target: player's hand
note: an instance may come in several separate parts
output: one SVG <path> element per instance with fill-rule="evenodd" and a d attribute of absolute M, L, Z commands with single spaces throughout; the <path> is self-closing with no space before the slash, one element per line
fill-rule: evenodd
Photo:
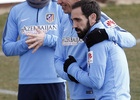
<path fill-rule="evenodd" d="M 35 42 L 31 42 L 30 40 L 34 38 L 30 36 L 29 36 L 28 37 L 25 42 L 26 42 L 29 47 L 31 45 Z M 28 42 L 29 40 L 30 42 Z"/>
<path fill-rule="evenodd" d="M 102 29 L 96 28 L 94 30 L 90 32 L 87 36 L 86 43 L 87 47 L 89 48 L 95 44 L 103 41 L 109 38 L 108 37 L 108 36 L 105 30 L 106 29 Z"/>
<path fill-rule="evenodd" d="M 38 33 L 36 34 L 27 34 L 25 35 L 29 36 L 25 42 L 28 44 L 28 49 L 34 48 L 35 49 L 31 52 L 33 53 L 38 50 L 38 48 L 42 46 L 43 44 L 44 39 L 45 37 L 45 33 L 37 28 L 36 26 L 35 28 Z"/>
<path fill-rule="evenodd" d="M 65 62 L 63 67 L 65 72 L 67 72 L 67 70 L 70 64 L 74 63 L 75 62 L 76 62 L 75 58 L 73 56 L 69 56 L 69 57 Z"/>

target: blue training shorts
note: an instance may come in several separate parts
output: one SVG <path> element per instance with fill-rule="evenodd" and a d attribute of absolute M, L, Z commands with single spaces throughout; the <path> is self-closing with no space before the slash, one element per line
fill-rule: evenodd
<path fill-rule="evenodd" d="M 18 100 L 66 100 L 67 96 L 66 91 L 66 86 L 65 82 L 61 82 L 63 83 L 59 83 L 43 84 L 19 84 L 18 95 Z"/>

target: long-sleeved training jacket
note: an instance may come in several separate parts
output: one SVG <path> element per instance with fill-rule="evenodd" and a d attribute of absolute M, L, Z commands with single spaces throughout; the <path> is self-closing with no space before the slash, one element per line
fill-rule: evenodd
<path fill-rule="evenodd" d="M 68 71 L 68 73 L 74 77 L 78 81 L 82 84 L 93 89 L 95 100 L 130 100 L 131 96 L 130 95 L 130 81 L 128 65 L 126 56 L 123 49 L 120 46 L 113 42 L 108 40 L 103 40 L 105 41 L 96 44 L 91 47 L 90 48 L 88 52 L 88 65 L 87 63 L 88 72 L 84 71 L 81 69 L 80 69 L 78 64 L 77 63 L 73 63 L 69 66 Z M 93 26 L 90 30 L 89 32 L 95 29 L 96 28 L 104 28 L 103 24 L 100 22 L 99 22 Z"/>
<path fill-rule="evenodd" d="M 41 9 L 37 9 L 30 6 L 29 6 L 27 2 L 24 2 L 17 5 L 12 8 L 9 14 L 4 30 L 3 35 L 2 46 L 3 52 L 4 52 L 6 56 L 19 56 L 19 84 L 36 84 L 49 83 L 53 83 L 64 82 L 64 80 L 57 75 L 54 65 L 54 49 L 56 45 L 57 37 L 58 39 L 60 25 L 64 17 L 62 16 L 64 15 L 63 11 L 61 7 L 57 5 L 57 2 L 52 2 L 54 1 L 50 0 L 49 4 Z M 33 49 L 28 49 L 28 45 L 25 42 L 27 38 L 28 37 L 24 34 L 27 33 L 31 33 L 35 34 L 38 33 L 35 31 L 35 26 L 36 26 L 41 30 L 45 32 L 45 39 L 42 46 L 34 53 L 32 53 Z M 19 36 L 19 41 L 18 39 Z"/>

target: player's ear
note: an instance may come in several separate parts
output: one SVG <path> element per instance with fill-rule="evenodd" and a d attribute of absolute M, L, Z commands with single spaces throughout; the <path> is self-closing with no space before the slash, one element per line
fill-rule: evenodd
<path fill-rule="evenodd" d="M 96 22 L 96 14 L 94 13 L 92 13 L 89 17 L 90 26 L 93 26 Z"/>

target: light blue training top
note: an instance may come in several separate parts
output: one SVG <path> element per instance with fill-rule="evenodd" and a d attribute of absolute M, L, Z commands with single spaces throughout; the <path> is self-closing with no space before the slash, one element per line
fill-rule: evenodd
<path fill-rule="evenodd" d="M 78 65 L 85 71 L 88 71 L 87 66 L 87 54 L 88 50 L 85 44 L 77 35 L 76 31 L 72 27 L 73 24 L 71 19 L 71 15 L 69 15 L 69 17 L 62 25 L 60 32 L 60 36 L 57 43 L 55 54 L 55 64 L 57 73 L 64 79 L 68 80 L 68 84 L 70 97 L 72 99 L 92 99 L 94 98 L 92 89 L 88 87 L 81 84 L 78 84 L 74 82 L 70 81 L 70 80 L 67 75 L 68 74 L 63 71 L 63 65 L 65 61 L 68 57 L 70 55 L 74 57 L 77 61 Z M 128 48 L 133 46 L 136 45 L 136 40 L 132 34 L 119 27 L 114 21 L 105 14 L 102 11 L 101 16 L 101 22 L 103 23 L 109 37 L 109 40 L 114 41 L 120 45 L 120 46 L 124 47 L 128 47 Z"/>
<path fill-rule="evenodd" d="M 10 12 L 7 20 L 3 34 L 2 46 L 3 52 L 4 52 L 6 56 L 19 56 L 19 84 L 35 84 L 52 83 L 57 83 L 66 81 L 59 77 L 54 66 L 54 49 L 56 45 L 57 37 L 58 39 L 60 25 L 64 17 L 64 15 L 63 11 L 61 7 L 57 5 L 57 2 L 54 2 L 50 0 L 49 4 L 43 8 L 41 9 L 37 9 L 30 6 L 29 6 L 27 2 L 24 2 L 13 7 Z M 27 33 L 31 33 L 36 34 L 35 26 L 36 26 L 41 30 L 46 33 L 43 45 L 34 53 L 32 53 L 33 49 L 28 49 L 28 47 L 26 43 L 25 42 L 27 38 L 28 37 L 24 34 Z M 18 41 L 18 37 L 19 35 L 19 39 Z"/>
<path fill-rule="evenodd" d="M 103 40 L 105 41 L 96 44 L 91 47 L 88 53 L 88 65 L 87 63 L 88 72 L 83 70 L 79 68 L 79 64 L 77 63 L 76 62 L 71 64 L 68 68 L 68 73 L 73 76 L 74 76 L 77 81 L 84 85 L 93 89 L 95 100 L 130 100 L 131 96 L 130 95 L 130 81 L 128 65 L 126 57 L 124 52 L 122 48 L 117 44 L 113 42 L 108 40 Z M 92 27 L 89 32 L 95 29 L 96 28 L 104 28 L 103 24 L 100 22 L 99 22 Z"/>

